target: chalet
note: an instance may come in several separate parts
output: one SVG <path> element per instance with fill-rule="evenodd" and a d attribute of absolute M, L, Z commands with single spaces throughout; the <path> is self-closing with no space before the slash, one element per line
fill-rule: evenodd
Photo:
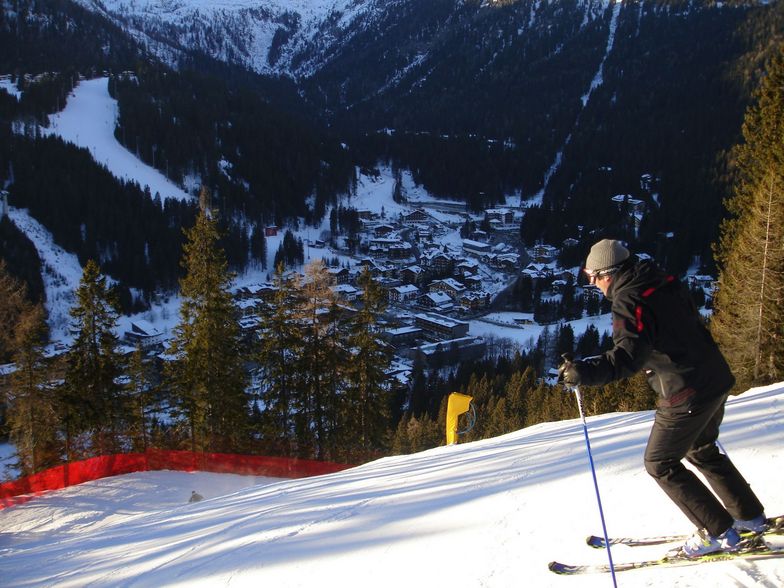
<path fill-rule="evenodd" d="M 392 302 L 403 302 L 416 299 L 421 293 L 419 289 L 412 284 L 405 284 L 389 289 L 389 300 Z"/>
<path fill-rule="evenodd" d="M 462 260 L 457 264 L 456 269 L 456 276 L 461 277 L 471 275 L 477 275 L 479 272 L 479 264 L 474 260 Z"/>
<path fill-rule="evenodd" d="M 260 301 L 256 298 L 245 298 L 240 300 L 235 303 L 236 307 L 240 310 L 242 317 L 248 317 L 256 315 L 258 305 Z"/>
<path fill-rule="evenodd" d="M 395 228 L 388 224 L 380 224 L 373 227 L 373 233 L 374 237 L 385 237 L 394 232 Z"/>
<path fill-rule="evenodd" d="M 399 238 L 395 237 L 375 237 L 370 240 L 369 252 L 371 256 L 376 257 L 386 256 L 397 259 L 401 259 L 412 255 L 412 247 L 410 243 L 403 241 Z"/>
<path fill-rule="evenodd" d="M 513 253 L 505 253 L 501 254 L 491 254 L 486 257 L 488 264 L 494 267 L 510 271 L 518 269 L 520 264 L 520 255 Z"/>
<path fill-rule="evenodd" d="M 136 320 L 131 322 L 130 329 L 124 333 L 124 340 L 129 344 L 135 346 L 140 345 L 144 350 L 163 343 L 164 337 L 164 333 L 156 327 L 147 321 L 143 320 Z"/>
<path fill-rule="evenodd" d="M 471 310 L 478 310 L 486 307 L 490 304 L 491 298 L 490 293 L 483 291 L 471 291 L 465 293 L 460 299 L 460 303 L 462 307 Z"/>
<path fill-rule="evenodd" d="M 468 289 L 473 290 L 477 290 L 481 289 L 483 283 L 482 278 L 478 275 L 467 275 L 463 278 L 463 282 Z"/>
<path fill-rule="evenodd" d="M 401 260 L 409 258 L 413 256 L 413 249 L 410 243 L 403 241 L 390 245 L 387 253 L 388 259 Z"/>
<path fill-rule="evenodd" d="M 466 291 L 466 287 L 462 284 L 453 278 L 448 278 L 441 280 L 434 280 L 429 286 L 429 292 L 443 292 L 450 296 L 453 299 L 457 299 L 462 293 Z"/>
<path fill-rule="evenodd" d="M 552 245 L 542 244 L 534 246 L 529 252 L 532 260 L 536 263 L 550 263 L 555 260 L 558 254 L 558 249 Z"/>
<path fill-rule="evenodd" d="M 401 220 L 404 224 L 425 223 L 429 223 L 434 221 L 433 217 L 432 217 L 426 212 L 422 209 L 417 209 L 415 210 L 401 215 Z"/>
<path fill-rule="evenodd" d="M 368 209 L 357 209 L 357 215 L 360 220 L 373 220 L 378 217 L 376 213 Z"/>
<path fill-rule="evenodd" d="M 417 241 L 422 242 L 432 242 L 434 235 L 433 230 L 429 226 L 417 225 L 416 230 L 416 237 Z"/>
<path fill-rule="evenodd" d="M 430 292 L 418 298 L 416 302 L 420 307 L 430 310 L 436 310 L 440 312 L 446 312 L 454 308 L 454 304 L 451 298 L 443 292 Z"/>
<path fill-rule="evenodd" d="M 439 273 L 444 272 L 449 272 L 454 264 L 454 259 L 449 255 L 443 252 L 437 251 L 430 254 L 423 256 L 420 261 L 435 272 Z"/>
<path fill-rule="evenodd" d="M 359 290 L 347 283 L 338 283 L 337 285 L 330 287 L 331 291 L 337 295 L 338 297 L 347 302 L 354 302 L 358 298 L 359 294 Z"/>
<path fill-rule="evenodd" d="M 469 328 L 469 323 L 441 315 L 429 313 L 420 313 L 415 316 L 415 325 L 430 335 L 442 339 L 453 339 L 467 336 Z"/>
<path fill-rule="evenodd" d="M 235 294 L 235 298 L 238 300 L 246 300 L 250 299 L 255 300 L 262 300 L 268 302 L 273 300 L 278 288 L 270 284 L 253 284 L 240 287 Z"/>
<path fill-rule="evenodd" d="M 412 265 L 403 268 L 399 270 L 399 277 L 401 281 L 405 284 L 414 284 L 418 283 L 421 279 L 423 274 L 423 270 L 420 266 L 416 265 Z"/>
<path fill-rule="evenodd" d="M 485 218 L 489 223 L 495 221 L 503 225 L 511 225 L 514 221 L 514 212 L 509 209 L 487 209 L 485 212 Z"/>
<path fill-rule="evenodd" d="M 350 273 L 348 269 L 344 267 L 339 268 L 328 268 L 327 272 L 334 279 L 336 284 L 347 284 L 350 280 Z"/>

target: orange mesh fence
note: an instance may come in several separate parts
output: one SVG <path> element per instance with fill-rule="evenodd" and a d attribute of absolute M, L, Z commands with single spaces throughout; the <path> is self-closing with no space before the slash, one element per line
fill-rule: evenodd
<path fill-rule="evenodd" d="M 97 457 L 61 465 L 12 481 L 0 484 L 0 509 L 29 501 L 32 495 L 106 477 L 148 470 L 199 471 L 284 478 L 300 478 L 337 472 L 351 467 L 350 465 L 293 458 L 212 453 L 151 449 L 144 453 L 118 454 Z"/>

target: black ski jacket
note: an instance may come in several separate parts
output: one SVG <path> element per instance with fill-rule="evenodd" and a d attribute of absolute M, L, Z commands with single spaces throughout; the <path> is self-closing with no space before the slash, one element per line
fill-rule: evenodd
<path fill-rule="evenodd" d="M 702 320 L 686 288 L 675 278 L 664 273 L 651 261 L 631 257 L 614 276 L 606 296 L 612 302 L 613 336 L 614 348 L 601 355 L 584 359 L 576 365 L 582 383 L 588 385 L 600 385 L 631 376 L 643 368 L 647 376 L 649 385 L 659 394 L 659 406 L 676 406 L 692 398 L 697 402 L 728 393 L 735 381 L 728 365 Z"/>

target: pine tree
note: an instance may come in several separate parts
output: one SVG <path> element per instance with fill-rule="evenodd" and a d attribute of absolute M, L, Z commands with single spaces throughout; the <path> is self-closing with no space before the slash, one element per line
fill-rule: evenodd
<path fill-rule="evenodd" d="M 784 45 L 772 60 L 756 94 L 756 102 L 748 108 L 743 127 L 744 142 L 736 148 L 737 175 L 733 195 L 726 204 L 732 217 L 722 224 L 717 256 L 722 266 L 716 298 L 712 330 L 736 375 L 738 388 L 743 389 L 753 384 L 777 381 L 784 373 L 784 323 L 781 319 L 781 309 L 784 305 L 784 141 Z"/>
<path fill-rule="evenodd" d="M 122 359 L 117 351 L 117 338 L 114 332 L 118 318 L 117 303 L 115 297 L 108 287 L 97 263 L 91 260 L 85 265 L 79 287 L 76 292 L 77 303 L 71 311 L 77 335 L 67 355 L 67 360 L 64 396 L 69 460 L 73 458 L 76 447 L 71 444 L 77 434 L 88 433 L 89 443 L 84 449 L 90 454 L 101 455 L 122 451 L 122 438 L 127 415 L 127 406 L 118 379 L 122 372 Z"/>
<path fill-rule="evenodd" d="M 180 321 L 175 329 L 170 352 L 174 359 L 167 366 L 166 372 L 173 399 L 189 428 L 192 451 L 241 451 L 246 449 L 249 437 L 249 405 L 245 390 L 247 378 L 244 368 L 244 356 L 237 310 L 229 290 L 231 279 L 224 252 L 218 247 L 219 234 L 216 222 L 204 208 L 199 215 L 193 228 L 186 231 L 187 241 L 184 246 L 182 264 L 187 274 L 180 282 L 181 297 Z"/>
<path fill-rule="evenodd" d="M 150 368 L 147 364 L 144 351 L 138 344 L 131 357 L 128 368 L 128 390 L 132 406 L 132 415 L 130 419 L 130 432 L 134 449 L 142 452 L 146 451 L 149 445 L 150 426 L 149 415 L 154 409 L 152 374 Z"/>
<path fill-rule="evenodd" d="M 10 387 L 5 396 L 7 408 L 7 421 L 10 439 L 15 446 L 21 475 L 28 475 L 55 465 L 59 461 L 62 447 L 58 437 L 60 426 L 54 388 L 50 380 L 50 372 L 44 353 L 45 336 L 47 331 L 43 309 L 39 304 L 22 315 L 16 331 L 14 362 L 17 370 L 12 374 Z"/>
<path fill-rule="evenodd" d="M 13 353 L 14 345 L 14 335 L 16 327 L 21 315 L 29 309 L 25 284 L 8 273 L 5 261 L 0 258 L 0 308 L 0 364 L 9 361 Z"/>
<path fill-rule="evenodd" d="M 300 455 L 322 459 L 331 443 L 335 428 L 329 425 L 335 422 L 338 400 L 334 393 L 340 386 L 335 380 L 340 378 L 335 369 L 341 359 L 341 354 L 336 323 L 339 312 L 336 296 L 331 288 L 335 281 L 326 270 L 322 260 L 317 259 L 305 267 L 305 276 L 299 295 L 299 305 L 297 311 L 297 322 L 302 330 L 302 352 L 296 365 L 300 378 L 294 398 L 294 404 L 297 409 L 295 420 Z"/>
<path fill-rule="evenodd" d="M 385 372 L 388 368 L 390 360 L 387 347 L 379 340 L 377 322 L 379 317 L 386 307 L 384 291 L 371 275 L 369 270 L 365 267 L 358 280 L 358 284 L 362 290 L 362 305 L 353 320 L 349 340 L 351 356 L 347 366 L 347 421 L 345 431 L 351 435 L 360 450 L 367 452 L 384 448 L 389 424 L 390 407 L 389 402 L 389 389 Z"/>
<path fill-rule="evenodd" d="M 259 334 L 261 343 L 258 359 L 260 364 L 262 388 L 261 397 L 264 408 L 261 415 L 262 437 L 271 450 L 277 453 L 291 455 L 294 432 L 292 401 L 297 384 L 298 374 L 294 367 L 302 353 L 302 332 L 295 320 L 295 310 L 299 288 L 298 276 L 285 273 L 284 264 L 278 264 L 274 278 L 275 294 L 272 304 L 262 308 Z"/>

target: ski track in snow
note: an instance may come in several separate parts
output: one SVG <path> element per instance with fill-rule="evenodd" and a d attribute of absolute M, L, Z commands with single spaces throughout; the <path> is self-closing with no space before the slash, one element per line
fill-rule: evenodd
<path fill-rule="evenodd" d="M 82 269 L 76 255 L 68 252 L 55 243 L 50 232 L 29 214 L 28 210 L 9 207 L 9 216 L 14 223 L 30 240 L 36 248 L 42 263 L 42 276 L 46 298 L 45 308 L 48 314 L 48 322 L 53 340 L 69 338 L 68 327 L 70 323 L 69 310 L 75 302 L 75 292 L 79 285 L 82 273 Z"/>
<path fill-rule="evenodd" d="M 159 194 L 162 200 L 173 198 L 179 200 L 192 200 L 194 197 L 175 184 L 156 169 L 144 163 L 118 142 L 114 135 L 118 113 L 118 103 L 108 94 L 108 77 L 80 81 L 70 96 L 64 110 L 49 117 L 50 127 L 40 129 L 43 135 L 55 135 L 79 147 L 86 148 L 96 162 L 104 166 L 117 178 L 126 182 L 137 182 L 142 189 L 149 187 L 152 196 Z"/>
<path fill-rule="evenodd" d="M 547 571 L 551 559 L 578 564 L 607 564 L 607 551 L 588 548 L 583 538 L 602 529 L 580 419 L 543 423 L 498 437 L 385 458 L 326 476 L 289 480 L 197 472 L 141 472 L 93 481 L 36 496 L 24 504 L 0 510 L 0 576 L 4 588 L 43 587 L 147 587 L 227 588 L 269 586 L 277 588 L 327 586 L 394 588 L 436 585 L 458 588 L 531 586 L 537 588 L 603 588 L 613 585 L 607 573 L 565 578 Z M 591 415 L 587 421 L 609 534 L 634 537 L 689 532 L 691 524 L 644 471 L 642 460 L 653 411 Z M 784 382 L 750 390 L 728 401 L 721 441 L 772 516 L 784 512 L 781 439 L 784 432 Z M 775 587 L 784 585 L 784 559 L 720 562 L 691 567 L 646 569 L 619 573 L 617 583 L 625 588 Z M 615 547 L 611 552 L 616 563 L 659 557 L 669 546 Z M 206 497 L 201 503 L 186 503 L 193 489 Z M 784 537 L 770 540 L 782 546 Z"/>
<path fill-rule="evenodd" d="M 581 100 L 583 108 L 585 108 L 594 90 L 603 84 L 603 67 L 613 47 L 617 26 L 617 21 L 622 5 L 621 1 L 615 0 L 610 0 L 613 4 L 606 48 L 605 53 L 587 91 L 582 95 Z M 532 197 L 531 201 L 541 203 L 542 199 L 551 179 L 560 167 L 562 160 L 564 150 L 571 140 L 572 135 L 571 131 L 567 136 L 562 146 L 556 154 L 553 162 L 546 172 L 543 181 L 543 187 Z M 579 126 L 580 114 L 579 112 L 573 128 Z"/>

